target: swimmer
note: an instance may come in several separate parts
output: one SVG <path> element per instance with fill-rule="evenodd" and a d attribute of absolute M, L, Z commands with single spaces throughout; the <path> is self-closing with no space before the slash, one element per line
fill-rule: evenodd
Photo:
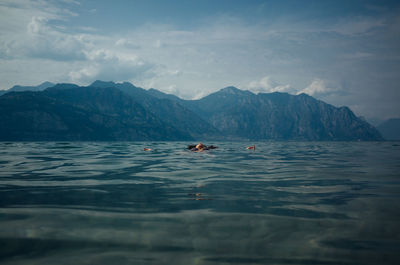
<path fill-rule="evenodd" d="M 204 151 L 205 146 L 201 143 L 200 143 L 198 144 L 197 144 L 195 148 L 198 149 L 196 150 L 200 152 Z"/>
<path fill-rule="evenodd" d="M 212 145 L 208 146 L 206 146 L 200 142 L 199 144 L 195 145 L 189 145 L 188 148 L 189 150 L 197 152 L 201 152 L 205 150 L 216 149 L 217 147 Z"/>
<path fill-rule="evenodd" d="M 255 150 L 255 145 L 247 147 L 247 149 L 251 150 Z"/>
<path fill-rule="evenodd" d="M 153 149 L 149 148 L 144 148 L 144 151 L 151 151 Z"/>

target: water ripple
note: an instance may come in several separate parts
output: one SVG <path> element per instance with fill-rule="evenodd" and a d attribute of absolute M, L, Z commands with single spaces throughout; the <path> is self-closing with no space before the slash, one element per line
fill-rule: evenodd
<path fill-rule="evenodd" d="M 0 261 L 9 264 L 23 264 L 34 260 L 37 264 L 72 263 L 71 255 L 77 257 L 78 263 L 113 264 L 117 263 L 164 264 L 208 264 L 227 263 L 250 264 L 377 264 L 383 256 L 387 264 L 398 264 L 400 245 L 400 205 L 400 145 L 389 142 L 370 143 L 354 142 L 268 142 L 256 143 L 256 151 L 246 149 L 247 143 L 211 142 L 219 149 L 198 153 L 185 150 L 186 142 L 92 142 L 19 143 L 0 143 L 0 224 L 4 229 L 0 230 Z"/>

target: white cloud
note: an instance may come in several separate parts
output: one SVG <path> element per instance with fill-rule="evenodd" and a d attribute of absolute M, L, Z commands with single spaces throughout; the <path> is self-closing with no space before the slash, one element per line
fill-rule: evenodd
<path fill-rule="evenodd" d="M 248 85 L 248 89 L 253 92 L 256 93 L 262 93 L 281 92 L 285 92 L 290 93 L 288 92 L 292 92 L 295 90 L 289 85 L 283 85 L 278 83 L 269 76 L 267 76 L 262 78 L 262 79 L 257 81 L 253 81 Z"/>
<path fill-rule="evenodd" d="M 214 91 L 201 91 L 196 94 L 195 95 L 195 96 L 191 99 L 196 100 L 200 99 L 212 93 Z"/>
<path fill-rule="evenodd" d="M 373 59 L 374 56 L 376 56 L 372 53 L 370 53 L 357 51 L 349 54 L 344 54 L 342 57 L 345 59 L 356 59 L 354 60 L 363 59 Z"/>
<path fill-rule="evenodd" d="M 303 89 L 297 92 L 297 94 L 299 94 L 304 93 L 312 96 L 326 94 L 334 92 L 335 90 L 326 86 L 324 80 L 322 80 L 317 78 L 313 80 L 310 85 Z"/>
<path fill-rule="evenodd" d="M 44 26 L 43 25 L 47 22 L 47 18 L 43 17 L 32 17 L 31 22 L 28 24 L 27 28 L 28 34 L 36 34 L 43 33 L 44 29 L 43 31 Z"/>
<path fill-rule="evenodd" d="M 0 5 L 0 13 L 4 14 L 0 19 L 0 24 L 7 24 L 0 28 L 1 35 L 0 40 L 0 56 L 4 58 L 9 58 L 13 59 L 18 58 L 39 58 L 64 61 L 84 59 L 82 51 L 85 45 L 78 35 L 62 33 L 62 27 L 53 26 L 50 22 L 64 20 L 74 14 L 66 9 L 60 9 L 43 1 L 36 2 L 23 0 L 18 0 L 14 2 L 6 2 Z"/>
<path fill-rule="evenodd" d="M 147 62 L 133 54 L 119 53 L 112 50 L 104 49 L 96 49 L 98 50 L 85 51 L 86 60 L 78 70 L 74 69 L 69 74 L 71 81 L 79 83 L 87 83 L 97 79 L 117 81 L 129 81 L 133 79 L 139 80 L 153 77 L 155 74 L 153 70 L 155 66 L 151 63 Z"/>
<path fill-rule="evenodd" d="M 27 57 L 32 57 L 45 58 L 53 60 L 69 61 L 80 60 L 84 60 L 84 50 L 88 48 L 89 43 L 87 43 L 77 34 L 66 34 L 59 31 L 47 24 L 47 19 L 42 17 L 33 17 L 27 28 L 28 33 L 25 37 L 20 39 L 20 42 L 16 42 L 14 52 L 16 53 L 19 51 Z"/>
<path fill-rule="evenodd" d="M 1 70 L 5 70 L 0 75 L 3 80 L 12 76 L 7 69 L 13 68 L 16 62 L 29 65 L 29 62 L 35 61 L 40 66 L 35 69 L 37 81 L 35 83 L 57 76 L 58 80 L 51 80 L 57 82 L 75 82 L 79 84 L 87 84 L 96 79 L 112 80 L 116 81 L 139 80 L 155 76 L 153 71 L 154 65 L 135 54 L 132 50 L 141 48 L 132 39 L 119 38 L 116 42 L 114 36 L 103 36 L 96 33 L 95 28 L 86 34 L 68 32 L 64 27 L 54 23 L 54 21 L 62 21 L 77 15 L 66 9 L 59 9 L 50 2 L 43 1 L 33 2 L 26 0 L 18 0 L 14 3 L 7 2 L 0 6 L 0 13 L 6 13 L 5 17 L 0 17 L 0 22 L 10 20 L 14 22 L 5 28 L 0 27 L 1 32 L 0 39 L 0 50 Z M 33 72 L 23 73 L 25 79 L 32 79 L 28 77 Z M 53 69 L 58 69 L 60 74 L 55 76 Z M 79 4 L 71 0 L 71 4 Z M 16 84 L 10 82 L 9 86 Z M 61 72 L 64 76 L 60 79 Z M 19 78 L 13 81 L 18 82 Z M 43 72 L 37 74 L 39 70 Z"/>
<path fill-rule="evenodd" d="M 385 20 L 381 18 L 377 18 L 361 16 L 351 17 L 342 19 L 332 26 L 331 25 L 330 29 L 341 34 L 348 35 L 357 35 L 368 34 L 372 31 L 378 28 L 385 26 Z"/>
<path fill-rule="evenodd" d="M 74 70 L 69 73 L 70 80 L 73 82 L 80 83 L 88 83 L 92 80 L 93 80 L 99 75 L 99 71 L 98 66 L 93 65 L 89 65 L 87 66 L 82 68 L 78 70 Z"/>
<path fill-rule="evenodd" d="M 378 15 L 374 17 L 360 16 L 309 20 L 290 14 L 259 18 L 250 21 L 241 16 L 214 14 L 186 25 L 156 23 L 165 20 L 152 18 L 132 26 L 119 24 L 120 28 L 110 33 L 105 28 L 98 29 L 76 24 L 86 19 L 76 19 L 79 3 L 74 0 L 65 0 L 62 5 L 58 1 L 0 0 L 0 88 L 8 88 L 16 84 L 37 84 L 47 80 L 54 82 L 73 82 L 86 84 L 98 79 L 118 81 L 128 81 L 146 88 L 152 87 L 187 98 L 206 95 L 226 86 L 233 85 L 256 92 L 271 92 L 306 93 L 325 99 L 335 98 L 335 103 L 351 105 L 360 100 L 360 95 L 374 99 L 370 92 L 383 89 L 397 91 L 399 56 L 398 36 L 400 16 L 394 17 Z M 94 19 L 102 14 L 101 6 L 83 11 L 83 3 L 79 12 Z M 387 98 L 391 100 L 399 92 L 392 92 Z M 372 104 L 364 104 L 364 110 Z M 389 104 L 382 103 L 383 108 Z M 177 22 L 171 18 L 171 23 Z"/>
<path fill-rule="evenodd" d="M 115 46 L 119 48 L 135 49 L 139 49 L 140 47 L 140 45 L 136 44 L 138 43 L 132 40 L 129 40 L 125 38 L 120 38 L 115 42 Z"/>

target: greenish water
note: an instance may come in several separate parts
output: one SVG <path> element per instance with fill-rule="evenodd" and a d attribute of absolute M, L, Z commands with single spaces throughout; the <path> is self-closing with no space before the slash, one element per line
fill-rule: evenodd
<path fill-rule="evenodd" d="M 4 143 L 0 144 L 0 264 L 400 264 L 400 142 L 272 142 L 256 143 L 256 151 L 246 150 L 247 143 L 212 142 L 220 148 L 198 154 L 185 150 L 186 142 L 161 142 L 137 143 L 125 142 L 103 143 L 70 142 Z M 153 151 L 142 151 L 146 146 Z"/>

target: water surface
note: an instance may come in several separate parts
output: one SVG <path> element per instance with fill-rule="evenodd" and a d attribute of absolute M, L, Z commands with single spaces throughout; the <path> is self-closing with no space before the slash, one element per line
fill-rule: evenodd
<path fill-rule="evenodd" d="M 256 143 L 256 151 L 246 150 L 247 143 L 212 142 L 220 148 L 208 152 L 196 153 L 185 150 L 186 142 L 149 142 L 145 143 L 119 142 L 68 142 L 8 143 L 2 142 L 0 148 L 0 264 L 400 264 L 400 144 L 396 142 L 273 142 Z M 146 147 L 154 150 L 142 151 Z"/>

